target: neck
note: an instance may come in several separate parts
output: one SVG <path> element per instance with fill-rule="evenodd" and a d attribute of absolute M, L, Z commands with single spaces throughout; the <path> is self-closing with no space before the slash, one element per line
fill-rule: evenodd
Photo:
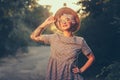
<path fill-rule="evenodd" d="M 65 31 L 64 30 L 63 35 L 67 37 L 72 37 L 73 35 L 74 34 L 70 31 Z"/>

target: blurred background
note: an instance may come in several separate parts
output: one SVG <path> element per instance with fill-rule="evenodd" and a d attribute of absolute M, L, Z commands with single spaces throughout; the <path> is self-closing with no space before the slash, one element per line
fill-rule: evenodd
<path fill-rule="evenodd" d="M 49 56 L 50 51 L 49 49 L 49 45 L 45 45 L 42 43 L 37 43 L 33 41 L 29 37 L 33 30 L 43 22 L 48 16 L 53 15 L 55 14 L 56 10 L 64 6 L 70 7 L 71 8 L 75 10 L 78 14 L 81 20 L 81 27 L 79 31 L 75 33 L 75 35 L 84 37 L 88 44 L 91 48 L 93 51 L 96 58 L 94 63 L 93 64 L 87 71 L 82 74 L 86 79 L 91 80 L 120 80 L 120 7 L 120 0 L 0 0 L 0 80 L 44 80 L 47 63 Z M 45 34 L 58 32 L 55 27 L 53 23 L 52 25 L 44 31 Z M 81 54 L 79 58 L 80 59 L 81 59 L 80 65 L 84 64 L 86 60 L 82 54 Z"/>

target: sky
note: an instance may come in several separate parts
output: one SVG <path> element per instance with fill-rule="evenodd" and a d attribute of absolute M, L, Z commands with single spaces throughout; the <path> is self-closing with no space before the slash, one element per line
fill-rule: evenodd
<path fill-rule="evenodd" d="M 78 7 L 77 5 L 73 4 L 79 0 L 40 0 L 37 2 L 41 5 L 51 5 L 51 7 L 50 11 L 54 14 L 59 8 L 63 7 L 63 4 L 66 3 L 67 5 L 67 7 L 69 7 L 76 11 L 80 8 L 80 6 Z"/>

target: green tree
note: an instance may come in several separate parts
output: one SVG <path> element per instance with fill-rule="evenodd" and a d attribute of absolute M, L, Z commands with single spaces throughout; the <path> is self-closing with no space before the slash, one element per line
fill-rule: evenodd
<path fill-rule="evenodd" d="M 104 80 L 120 80 L 120 76 L 119 78 L 120 73 L 119 68 L 120 70 L 120 62 L 113 62 L 115 63 L 111 63 L 111 64 L 107 66 L 102 68 L 101 71 L 101 73 L 96 76 L 98 77 L 103 77 Z"/>
<path fill-rule="evenodd" d="M 48 15 L 49 17 L 49 13 L 47 9 L 37 4 L 37 0 L 10 0 L 12 1 L 8 0 L 0 0 L 0 12 L 1 10 L 0 19 L 0 45 L 1 43 L 0 48 L 0 56 L 2 56 L 10 54 L 14 54 L 16 50 L 20 47 L 26 46 L 28 45 L 32 45 L 36 43 L 31 42 L 31 39 L 30 41 L 29 36 L 32 30 L 40 24 L 42 20 L 43 21 Z"/>

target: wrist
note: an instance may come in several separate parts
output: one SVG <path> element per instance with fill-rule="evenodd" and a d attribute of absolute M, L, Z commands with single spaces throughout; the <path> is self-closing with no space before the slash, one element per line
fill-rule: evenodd
<path fill-rule="evenodd" d="M 47 25 L 48 24 L 42 23 L 40 26 L 40 28 L 44 29 Z"/>
<path fill-rule="evenodd" d="M 41 27 L 39 28 L 43 30 L 44 28 L 45 27 Z"/>
<path fill-rule="evenodd" d="M 84 71 L 81 69 L 79 69 L 79 73 L 82 73 Z"/>

